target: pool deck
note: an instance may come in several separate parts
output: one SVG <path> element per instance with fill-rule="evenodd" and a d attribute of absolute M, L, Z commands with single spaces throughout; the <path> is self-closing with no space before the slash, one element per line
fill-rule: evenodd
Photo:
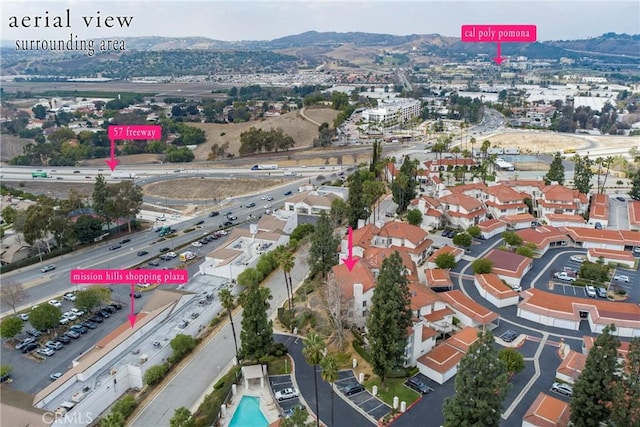
<path fill-rule="evenodd" d="M 231 397 L 227 405 L 227 415 L 221 418 L 221 425 L 227 427 L 232 419 L 236 409 L 243 396 L 251 396 L 260 398 L 260 408 L 263 414 L 267 419 L 270 424 L 278 420 L 281 414 L 280 413 L 279 408 L 271 393 L 268 381 L 265 381 L 265 385 L 262 389 L 257 381 L 252 381 L 247 390 L 244 385 L 244 381 L 241 381 L 241 384 L 237 386 L 237 391 L 235 395 Z"/>

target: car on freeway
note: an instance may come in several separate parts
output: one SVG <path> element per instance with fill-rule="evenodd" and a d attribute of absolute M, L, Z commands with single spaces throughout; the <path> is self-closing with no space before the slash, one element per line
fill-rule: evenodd
<path fill-rule="evenodd" d="M 614 278 L 615 281 L 618 281 L 628 283 L 630 282 L 630 280 L 629 276 L 623 275 L 615 275 Z"/>
<path fill-rule="evenodd" d="M 406 385 L 414 390 L 419 393 L 424 395 L 429 393 L 434 390 L 433 389 L 422 382 L 422 381 L 415 377 L 411 377 L 406 381 Z"/>
<path fill-rule="evenodd" d="M 57 341 L 63 344 L 69 344 L 71 341 L 72 340 L 68 337 L 64 335 L 60 335 L 57 337 Z"/>
<path fill-rule="evenodd" d="M 518 333 L 512 330 L 508 330 L 500 336 L 500 340 L 501 339 L 505 342 L 510 343 L 514 341 L 519 335 Z"/>
<path fill-rule="evenodd" d="M 52 356 L 55 352 L 53 349 L 45 347 L 42 347 L 37 350 L 38 355 L 39 354 L 45 356 Z"/>
<path fill-rule="evenodd" d="M 72 302 L 76 300 L 76 295 L 73 293 L 68 293 L 63 296 L 63 299 L 68 301 L 72 301 Z"/>
<path fill-rule="evenodd" d="M 159 256 L 159 259 L 165 261 L 169 261 L 173 258 L 169 256 L 168 256 L 165 254 Z"/>
<path fill-rule="evenodd" d="M 273 201 L 274 199 L 273 197 L 269 196 L 265 199 L 268 201 Z"/>
<path fill-rule="evenodd" d="M 359 383 L 351 383 L 353 384 L 349 384 L 344 387 L 343 386 L 342 392 L 347 396 L 348 396 L 359 393 L 365 391 L 365 389 L 363 385 Z"/>
<path fill-rule="evenodd" d="M 214 211 L 210 213 L 209 216 L 210 217 L 214 217 L 219 216 L 220 213 L 218 211 Z"/>
<path fill-rule="evenodd" d="M 131 292 L 129 296 L 134 296 L 134 298 L 141 298 L 142 294 L 139 292 L 134 292 L 132 295 Z"/>
<path fill-rule="evenodd" d="M 60 378 L 63 374 L 64 373 L 58 372 L 54 373 L 53 373 L 48 377 L 53 381 L 54 381 Z"/>
<path fill-rule="evenodd" d="M 582 263 L 587 259 L 583 256 L 578 255 L 574 255 L 570 257 L 570 260 L 578 263 Z"/>
<path fill-rule="evenodd" d="M 191 245 L 191 246 L 196 247 L 201 247 L 203 246 L 202 243 L 201 243 L 198 241 L 194 242 Z"/>
<path fill-rule="evenodd" d="M 574 277 L 563 271 L 564 272 L 558 272 L 554 273 L 554 278 L 560 280 L 572 282 L 576 281 L 576 277 Z"/>
<path fill-rule="evenodd" d="M 221 225 L 226 226 L 231 226 L 234 224 L 230 221 L 226 221 Z"/>
<path fill-rule="evenodd" d="M 606 289 L 601 287 L 597 287 L 596 290 L 597 296 L 600 298 L 607 298 L 607 291 Z"/>
<path fill-rule="evenodd" d="M 65 333 L 66 336 L 73 339 L 77 339 L 82 335 L 78 332 L 70 329 L 66 332 Z"/>
<path fill-rule="evenodd" d="M 264 208 L 267 209 L 271 208 L 273 206 L 269 203 L 268 202 L 265 206 L 264 204 Z"/>
<path fill-rule="evenodd" d="M 572 396 L 572 388 L 570 385 L 562 383 L 554 382 L 551 388 L 551 391 L 570 397 Z"/>
<path fill-rule="evenodd" d="M 231 215 L 227 215 L 227 219 L 230 221 L 234 221 L 238 219 L 237 216 Z"/>
<path fill-rule="evenodd" d="M 293 194 L 292 193 L 292 191 L 288 191 L 283 194 L 286 196 Z"/>
<path fill-rule="evenodd" d="M 48 301 L 48 304 L 53 306 L 56 307 L 62 307 L 62 305 L 60 301 L 53 299 L 55 300 L 52 300 Z"/>
<path fill-rule="evenodd" d="M 125 239 L 121 239 L 118 243 L 120 244 L 124 244 L 129 242 L 132 240 L 129 238 L 123 238 Z"/>
<path fill-rule="evenodd" d="M 205 221 L 204 220 L 200 220 L 196 222 L 193 224 L 196 226 L 203 224 L 204 224 Z"/>
<path fill-rule="evenodd" d="M 202 237 L 204 238 L 200 239 L 199 243 L 202 243 L 200 244 L 205 245 L 209 243 L 209 239 L 206 237 Z"/>
<path fill-rule="evenodd" d="M 245 206 L 247 207 L 245 208 L 251 208 L 256 206 L 257 205 L 253 202 L 251 202 Z"/>
<path fill-rule="evenodd" d="M 57 341 L 48 341 L 45 343 L 45 347 L 55 350 L 59 350 L 63 348 L 63 344 Z"/>
<path fill-rule="evenodd" d="M 139 256 L 144 256 L 149 254 L 149 252 L 144 250 L 140 250 L 142 251 L 138 251 L 137 254 Z"/>
<path fill-rule="evenodd" d="M 18 318 L 24 321 L 28 321 L 29 319 L 29 315 L 24 313 L 18 314 Z"/>
<path fill-rule="evenodd" d="M 267 200 L 268 196 L 264 195 L 266 196 L 263 196 L 259 199 L 262 200 Z"/>
<path fill-rule="evenodd" d="M 164 247 L 159 250 L 160 253 L 168 252 L 172 249 L 168 247 Z"/>
<path fill-rule="evenodd" d="M 275 396 L 278 401 L 282 401 L 299 397 L 299 395 L 298 391 L 294 388 L 287 388 L 280 390 L 275 393 Z"/>
<path fill-rule="evenodd" d="M 156 267 L 160 265 L 159 261 L 157 260 L 152 260 L 148 262 L 148 265 Z"/>
<path fill-rule="evenodd" d="M 44 273 L 54 270 L 56 268 L 55 264 L 50 264 L 41 268 L 41 272 Z"/>
<path fill-rule="evenodd" d="M 122 247 L 121 244 L 114 244 L 116 245 L 111 245 L 109 248 L 110 251 L 116 250 Z"/>

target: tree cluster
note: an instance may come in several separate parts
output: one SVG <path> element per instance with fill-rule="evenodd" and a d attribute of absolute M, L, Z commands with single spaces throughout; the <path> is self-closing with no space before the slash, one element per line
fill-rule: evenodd
<path fill-rule="evenodd" d="M 332 225 L 329 216 L 323 212 L 320 216 L 311 237 L 311 244 L 308 261 L 310 269 L 310 277 L 320 272 L 324 278 L 332 267 L 338 264 L 338 258 L 336 253 L 336 249 L 340 243 L 340 239 L 334 234 Z"/>
<path fill-rule="evenodd" d="M 295 141 L 291 136 L 284 134 L 283 130 L 279 128 L 275 129 L 272 128 L 267 131 L 253 127 L 241 133 L 240 138 L 241 145 L 239 151 L 240 155 L 246 155 L 250 154 L 283 150 L 287 150 L 295 145 Z"/>
<path fill-rule="evenodd" d="M 405 212 L 410 201 L 416 197 L 416 191 L 417 181 L 416 177 L 417 173 L 417 162 L 408 156 L 406 156 L 398 174 L 394 179 L 391 185 L 393 200 L 398 206 L 397 212 L 401 213 Z"/>
<path fill-rule="evenodd" d="M 565 170 L 560 152 L 556 152 L 553 159 L 548 171 L 543 178 L 547 186 L 552 182 L 556 182 L 561 185 L 564 183 L 565 177 Z"/>
<path fill-rule="evenodd" d="M 103 218 L 105 223 L 110 225 L 112 221 L 121 218 L 127 219 L 129 231 L 131 233 L 131 219 L 135 217 L 139 212 L 143 201 L 143 193 L 140 187 L 136 186 L 133 181 L 123 181 L 119 183 L 108 186 L 103 175 L 97 175 L 93 193 L 93 207 L 96 213 L 100 214 Z"/>

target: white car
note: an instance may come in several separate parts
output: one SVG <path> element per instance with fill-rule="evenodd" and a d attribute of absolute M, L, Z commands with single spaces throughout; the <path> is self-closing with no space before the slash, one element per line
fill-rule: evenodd
<path fill-rule="evenodd" d="M 178 255 L 174 252 L 167 252 L 165 255 L 171 258 L 176 258 Z"/>
<path fill-rule="evenodd" d="M 64 299 L 68 301 L 75 301 L 76 299 L 76 295 L 73 293 L 68 293 L 64 295 L 63 298 Z"/>
<path fill-rule="evenodd" d="M 614 275 L 614 280 L 617 281 L 628 283 L 630 282 L 630 278 L 628 276 L 624 275 L 616 275 L 615 277 Z"/>
<path fill-rule="evenodd" d="M 37 350 L 37 353 L 44 356 L 52 356 L 55 352 L 53 349 L 45 347 L 41 347 L 41 348 Z"/>
<path fill-rule="evenodd" d="M 29 319 L 29 315 L 24 313 L 22 313 L 17 316 L 17 317 L 22 320 L 24 321 L 28 321 Z"/>
<path fill-rule="evenodd" d="M 578 255 L 574 255 L 570 257 L 570 260 L 578 263 L 582 263 L 585 261 L 585 257 Z"/>
<path fill-rule="evenodd" d="M 71 321 L 77 320 L 77 316 L 74 313 L 70 312 L 66 312 L 61 316 L 64 318 L 66 318 Z"/>
<path fill-rule="evenodd" d="M 62 305 L 60 301 L 56 300 L 51 300 L 47 302 L 49 303 L 48 304 L 53 306 L 56 307 L 62 307 Z"/>
<path fill-rule="evenodd" d="M 203 246 L 202 243 L 201 243 L 197 241 L 195 243 L 194 241 L 191 245 L 191 246 L 196 247 L 201 247 Z"/>
<path fill-rule="evenodd" d="M 267 200 L 268 196 L 263 196 L 259 199 L 262 200 Z"/>
<path fill-rule="evenodd" d="M 297 398 L 299 395 L 298 391 L 294 388 L 285 388 L 275 393 L 275 396 L 278 401 L 282 401 L 290 399 Z"/>
<path fill-rule="evenodd" d="M 60 321 L 59 319 L 59 324 L 61 325 L 65 325 L 69 323 L 71 321 L 66 317 L 61 317 Z"/>
<path fill-rule="evenodd" d="M 85 312 L 81 310 L 76 308 L 73 308 L 69 311 L 75 315 L 79 317 L 84 315 L 85 313 Z"/>
<path fill-rule="evenodd" d="M 267 209 L 271 208 L 273 206 L 269 203 L 265 205 L 264 208 Z"/>
<path fill-rule="evenodd" d="M 563 271 L 564 272 L 558 272 L 554 274 L 554 278 L 565 281 L 573 282 L 576 281 L 576 277 L 574 277 Z"/>

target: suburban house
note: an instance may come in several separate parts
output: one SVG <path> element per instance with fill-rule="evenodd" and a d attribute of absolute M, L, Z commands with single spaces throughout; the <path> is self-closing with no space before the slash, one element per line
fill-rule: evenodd
<path fill-rule="evenodd" d="M 528 213 L 521 213 L 519 214 L 509 215 L 501 217 L 500 219 L 506 226 L 506 230 L 517 230 L 529 228 L 536 223 L 536 218 L 532 215 Z"/>
<path fill-rule="evenodd" d="M 440 201 L 443 205 L 445 216 L 450 224 L 455 227 L 466 229 L 471 226 L 480 223 L 486 219 L 486 210 L 482 202 L 470 196 L 461 193 L 459 194 L 451 194 L 440 197 Z"/>
<path fill-rule="evenodd" d="M 432 310 L 434 306 L 443 304 L 438 299 L 436 295 L 420 284 L 409 283 L 409 291 L 411 295 L 411 309 L 414 317 L 412 326 L 407 341 L 407 345 L 405 351 L 405 366 L 416 366 L 417 359 L 435 347 L 437 338 L 442 334 L 436 329 L 432 327 L 426 319 L 422 317 L 420 313 Z"/>
<path fill-rule="evenodd" d="M 350 272 L 345 264 L 340 264 L 333 267 L 331 272 L 327 281 L 335 281 L 343 296 L 346 307 L 342 307 L 347 311 L 347 316 L 354 325 L 360 328 L 364 327 L 368 314 L 368 310 L 371 304 L 371 300 L 376 282 L 375 278 L 368 266 L 361 262 L 357 262 Z"/>
<path fill-rule="evenodd" d="M 285 210 L 294 212 L 299 216 L 298 221 L 300 223 L 314 223 L 316 218 L 307 218 L 310 217 L 315 217 L 319 216 L 321 212 L 329 213 L 330 211 L 332 202 L 337 199 L 342 199 L 334 193 L 330 193 L 320 194 L 315 190 L 305 192 L 296 194 L 286 200 L 284 208 Z"/>
<path fill-rule="evenodd" d="M 474 284 L 480 295 L 495 306 L 501 308 L 517 304 L 519 301 L 518 293 L 514 291 L 512 287 L 504 283 L 497 274 L 490 273 L 488 274 L 478 274 L 474 275 Z"/>
<path fill-rule="evenodd" d="M 617 327 L 617 335 L 621 337 L 631 337 L 640 336 L 640 306 L 632 303 L 616 302 L 597 299 L 579 299 L 569 296 L 555 294 L 550 298 L 548 293 L 541 290 L 532 288 L 520 293 L 523 300 L 519 303 L 517 311 L 518 316 L 544 325 L 573 330 L 579 330 L 582 314 L 586 317 L 591 331 L 598 334 L 608 325 L 614 323 Z"/>
<path fill-rule="evenodd" d="M 609 196 L 604 193 L 598 193 L 591 196 L 588 225 L 597 229 L 605 229 L 608 227 L 609 215 Z"/>
<path fill-rule="evenodd" d="M 269 215 L 262 215 L 257 224 L 258 231 L 273 232 L 283 233 L 289 235 L 290 235 L 297 226 L 297 215 L 293 212 L 282 210 L 277 210 Z"/>
<path fill-rule="evenodd" d="M 463 249 L 451 246 L 445 246 L 439 249 L 438 249 L 429 257 L 427 267 L 429 269 L 436 269 L 438 268 L 435 262 L 438 257 L 439 256 L 446 253 L 453 255 L 456 262 L 459 262 L 464 254 L 464 250 Z"/>
<path fill-rule="evenodd" d="M 535 228 L 530 228 L 517 231 L 516 234 L 521 238 L 524 243 L 533 243 L 536 247 L 536 253 L 540 256 L 544 255 L 550 248 L 566 246 L 569 241 L 569 239 L 565 231 L 552 226 L 540 226 Z"/>
<path fill-rule="evenodd" d="M 573 190 L 558 184 L 544 186 L 541 190 L 541 195 L 536 201 L 536 205 L 538 212 L 538 218 L 547 222 L 551 221 L 547 216 L 551 214 L 580 215 L 586 211 L 587 199 L 587 195 L 581 193 L 577 190 Z"/>
<path fill-rule="evenodd" d="M 399 174 L 399 169 L 397 168 L 393 162 L 389 162 L 385 165 L 384 172 L 385 180 L 390 183 L 394 181 L 395 177 Z"/>
<path fill-rule="evenodd" d="M 630 230 L 636 231 L 640 231 L 640 201 L 634 200 L 629 200 L 627 205 L 629 222 L 629 226 Z"/>
<path fill-rule="evenodd" d="M 455 317 L 459 320 L 462 325 L 476 327 L 483 327 L 490 326 L 499 319 L 499 315 L 476 302 L 459 290 L 451 290 L 453 291 L 443 292 L 438 294 L 439 298 L 446 303 L 455 313 Z"/>
<path fill-rule="evenodd" d="M 509 251 L 505 251 L 497 249 L 492 249 L 484 258 L 488 259 L 493 262 L 492 270 L 498 277 L 506 282 L 510 286 L 515 289 L 521 288 L 521 280 L 526 273 L 532 268 L 532 259 Z"/>
<path fill-rule="evenodd" d="M 633 250 L 634 247 L 640 246 L 640 233 L 635 231 L 619 230 L 603 230 L 586 228 L 566 227 L 567 234 L 570 238 L 574 246 L 585 248 L 609 249 L 621 251 L 626 250 Z"/>
<path fill-rule="evenodd" d="M 444 211 L 442 203 L 436 198 L 428 196 L 422 196 L 410 201 L 411 209 L 416 209 L 420 211 L 423 217 L 420 227 L 428 231 L 429 231 L 444 227 L 443 219 L 444 215 Z"/>
<path fill-rule="evenodd" d="M 522 423 L 522 427 L 567 427 L 570 423 L 571 410 L 569 404 L 555 397 L 550 396 L 542 392 L 540 392 L 535 400 L 524 415 Z"/>
<path fill-rule="evenodd" d="M 419 358 L 416 365 L 421 373 L 439 384 L 443 384 L 457 374 L 457 365 L 462 358 L 467 352 L 469 348 L 478 338 L 478 329 L 471 327 L 466 327 L 458 332 L 430 351 Z"/>
<path fill-rule="evenodd" d="M 235 228 L 228 237 L 224 246 L 219 247 L 205 256 L 205 260 L 199 267 L 200 274 L 220 277 L 233 280 L 248 267 L 254 265 L 258 260 L 261 254 L 272 250 L 281 245 L 286 245 L 289 240 L 289 236 L 282 233 L 274 232 L 255 231 L 253 234 L 250 230 Z"/>
<path fill-rule="evenodd" d="M 426 283 L 429 288 L 437 292 L 453 290 L 453 282 L 451 279 L 449 270 L 445 269 L 436 268 L 434 269 L 426 269 L 425 271 Z"/>
<path fill-rule="evenodd" d="M 557 227 L 580 227 L 584 228 L 589 226 L 582 215 L 566 214 L 547 214 L 546 219 L 546 224 L 550 226 Z"/>
<path fill-rule="evenodd" d="M 501 235 L 505 231 L 507 231 L 507 227 L 504 221 L 496 219 L 491 219 L 479 223 L 476 225 L 480 228 L 481 234 L 484 239 L 488 239 L 497 235 Z"/>
<path fill-rule="evenodd" d="M 635 268 L 636 263 L 636 259 L 630 251 L 624 251 L 605 249 L 590 248 L 587 252 L 587 259 L 591 262 L 598 262 L 601 258 L 605 264 L 621 264 L 631 269 Z"/>
<path fill-rule="evenodd" d="M 499 218 L 524 214 L 528 214 L 528 206 L 523 202 L 526 196 L 510 187 L 502 184 L 497 184 L 488 187 L 485 191 L 487 198 L 485 202 L 488 212 L 493 218 Z"/>
<path fill-rule="evenodd" d="M 370 270 L 375 278 L 378 277 L 383 260 L 397 251 L 402 259 L 403 265 L 405 268 L 405 272 L 409 280 L 417 281 L 417 272 L 415 264 L 412 259 L 411 254 L 403 247 L 391 247 L 387 248 L 371 247 L 364 251 L 362 261 Z M 340 262 L 344 262 L 342 258 Z"/>
<path fill-rule="evenodd" d="M 586 354 L 585 354 L 570 350 L 565 356 L 556 371 L 556 378 L 561 381 L 573 385 L 585 366 L 586 362 Z"/>

